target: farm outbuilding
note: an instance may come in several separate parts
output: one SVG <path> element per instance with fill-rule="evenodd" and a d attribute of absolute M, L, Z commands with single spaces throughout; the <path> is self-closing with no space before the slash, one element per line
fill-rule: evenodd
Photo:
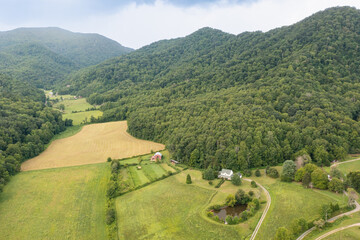
<path fill-rule="evenodd" d="M 152 156 L 150 161 L 157 161 L 162 159 L 162 154 L 159 152 L 157 152 Z"/>

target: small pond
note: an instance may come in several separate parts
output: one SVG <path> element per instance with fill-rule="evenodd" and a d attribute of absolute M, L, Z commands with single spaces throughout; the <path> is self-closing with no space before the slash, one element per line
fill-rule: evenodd
<path fill-rule="evenodd" d="M 246 210 L 247 206 L 248 205 L 240 205 L 232 207 L 227 206 L 223 207 L 219 210 L 218 211 L 214 210 L 214 216 L 218 216 L 221 220 L 225 221 L 226 217 L 227 216 L 229 215 L 233 217 L 238 216 L 239 218 L 240 213 L 241 213 Z"/>

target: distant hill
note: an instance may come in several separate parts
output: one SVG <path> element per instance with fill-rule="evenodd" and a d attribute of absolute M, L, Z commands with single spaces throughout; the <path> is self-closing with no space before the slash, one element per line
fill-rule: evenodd
<path fill-rule="evenodd" d="M 268 32 L 247 32 L 237 35 L 228 34 L 211 28 L 203 28 L 186 37 L 167 41 L 160 41 L 128 54 L 79 71 L 64 82 L 61 91 L 88 96 L 91 103 L 102 104 L 103 116 L 99 121 L 127 119 L 130 133 L 138 137 L 165 143 L 175 158 L 191 166 L 240 169 L 278 164 L 299 154 L 308 153 L 317 164 L 326 165 L 335 159 L 341 159 L 349 152 L 354 153 L 360 151 L 360 34 L 360 11 L 349 7 L 338 7 L 319 12 L 293 25 L 272 30 Z M 65 84 L 72 85 L 68 89 Z"/>
<path fill-rule="evenodd" d="M 118 43 L 112 40 L 97 34 L 91 34 L 75 33 L 58 28 L 21 28 L 10 31 L 0 32 L 0 71 L 7 73 L 17 78 L 34 84 L 38 87 L 51 87 L 56 82 L 62 81 L 66 75 L 75 70 L 92 65 L 97 64 L 107 59 L 130 52 L 132 49 L 124 47 Z"/>

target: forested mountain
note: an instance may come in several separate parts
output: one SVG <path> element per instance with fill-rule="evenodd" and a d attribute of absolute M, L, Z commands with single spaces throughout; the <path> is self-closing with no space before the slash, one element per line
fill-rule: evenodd
<path fill-rule="evenodd" d="M 360 13 L 357 9 L 346 7 L 328 9 L 313 15 L 296 24 L 266 32 L 243 33 L 236 36 L 208 28 L 202 29 L 184 38 L 154 43 L 139 50 L 78 72 L 65 82 L 62 91 L 75 93 L 86 96 L 91 103 L 102 104 L 103 116 L 99 121 L 127 119 L 130 133 L 137 137 L 164 142 L 176 158 L 192 166 L 203 167 L 213 166 L 240 169 L 281 163 L 299 151 L 309 153 L 318 165 L 329 164 L 330 160 L 343 158 L 348 153 L 360 152 L 360 126 L 359 122 L 360 106 L 360 48 Z M 71 88 L 65 88 L 65 84 L 70 84 Z"/>
<path fill-rule="evenodd" d="M 19 80 L 13 79 L 0 73 L 0 192 L 9 179 L 10 176 L 16 174 L 20 169 L 21 162 L 38 154 L 43 151 L 45 144 L 49 142 L 52 137 L 66 128 L 60 112 L 44 106 L 45 97 L 43 91 L 39 90 L 32 86 Z"/>
<path fill-rule="evenodd" d="M 97 34 L 89 34 L 75 33 L 58 28 L 21 28 L 10 31 L 0 32 L 0 71 L 9 74 L 18 79 L 24 80 L 36 85 L 37 87 L 50 88 L 57 82 L 62 80 L 71 72 L 75 70 L 92 65 L 97 64 L 107 59 L 127 53 L 132 50 L 122 46 L 119 43 Z"/>

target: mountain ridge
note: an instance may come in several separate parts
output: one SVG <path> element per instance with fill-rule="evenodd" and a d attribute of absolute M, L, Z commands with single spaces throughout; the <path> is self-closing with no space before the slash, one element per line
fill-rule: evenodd
<path fill-rule="evenodd" d="M 187 37 L 153 43 L 127 55 L 118 57 L 72 75 L 64 84 L 70 84 L 70 88 L 61 87 L 62 91 L 87 96 L 90 103 L 101 104 L 105 115 L 96 121 L 128 120 L 129 132 L 137 137 L 166 143 L 168 149 L 172 152 L 174 157 L 191 166 L 240 169 L 278 164 L 293 157 L 297 152 L 307 152 L 318 165 L 327 165 L 334 159 L 342 159 L 346 153 L 360 152 L 360 126 L 359 122 L 360 106 L 360 84 L 359 80 L 360 71 L 357 67 L 360 63 L 360 11 L 354 8 L 343 7 L 328 9 L 313 15 L 293 25 L 276 29 L 266 32 L 247 32 L 237 35 L 229 34 L 209 28 L 200 29 Z"/>

